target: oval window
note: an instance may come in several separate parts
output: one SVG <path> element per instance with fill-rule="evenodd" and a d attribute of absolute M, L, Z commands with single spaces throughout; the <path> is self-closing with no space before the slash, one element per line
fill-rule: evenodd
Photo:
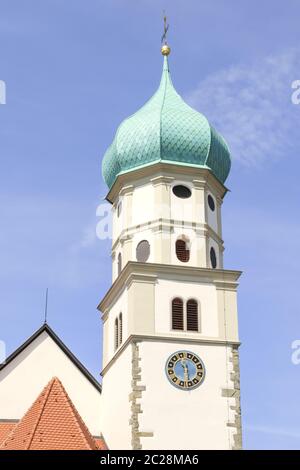
<path fill-rule="evenodd" d="M 215 269 L 217 266 L 217 259 L 215 249 L 212 247 L 211 246 L 210 253 L 210 259 L 212 268 Z"/>
<path fill-rule="evenodd" d="M 215 209 L 215 203 L 213 197 L 210 195 L 208 195 L 208 201 L 209 209 L 210 207 L 211 211 L 214 211 Z"/>
<path fill-rule="evenodd" d="M 148 259 L 150 255 L 150 245 L 148 241 L 146 240 L 144 240 L 138 243 L 136 250 L 136 257 L 137 261 L 142 262 L 146 262 Z"/>
<path fill-rule="evenodd" d="M 172 188 L 173 192 L 176 197 L 184 199 L 189 198 L 191 195 L 191 190 L 187 187 L 183 185 L 177 185 Z"/>

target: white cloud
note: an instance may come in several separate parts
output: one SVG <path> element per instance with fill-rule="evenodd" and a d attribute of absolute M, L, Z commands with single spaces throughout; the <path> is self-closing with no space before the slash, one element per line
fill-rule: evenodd
<path fill-rule="evenodd" d="M 83 231 L 81 239 L 73 244 L 70 249 L 72 252 L 80 250 L 86 248 L 88 248 L 94 245 L 97 239 L 96 238 L 96 223 L 86 226 Z"/>
<path fill-rule="evenodd" d="M 298 430 L 279 428 L 269 426 L 259 425 L 245 425 L 243 426 L 244 430 L 245 430 L 254 432 L 280 436 L 288 437 L 298 439 L 300 438 L 300 433 Z"/>
<path fill-rule="evenodd" d="M 199 84 L 197 88 L 186 97 L 188 103 L 206 115 L 211 123 L 222 133 L 230 147 L 233 157 L 248 166 L 260 166 L 268 160 L 276 159 L 286 156 L 288 150 L 293 148 L 293 139 L 296 135 L 300 114 L 300 106 L 292 105 L 291 96 L 293 91 L 291 87 L 293 81 L 300 78 L 300 50 L 293 49 L 277 55 L 273 55 L 252 63 L 235 65 L 209 76 Z"/>

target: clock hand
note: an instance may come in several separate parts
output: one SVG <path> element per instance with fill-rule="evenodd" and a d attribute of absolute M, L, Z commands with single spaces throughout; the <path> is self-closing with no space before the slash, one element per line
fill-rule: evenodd
<path fill-rule="evenodd" d="M 188 367 L 186 361 L 182 359 L 181 362 L 181 364 L 184 370 L 184 381 L 188 381 L 189 379 L 189 372 Z"/>

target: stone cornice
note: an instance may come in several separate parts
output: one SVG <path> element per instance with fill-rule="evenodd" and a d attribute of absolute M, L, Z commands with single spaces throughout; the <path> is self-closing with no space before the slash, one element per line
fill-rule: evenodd
<path fill-rule="evenodd" d="M 103 312 L 109 309 L 111 305 L 119 295 L 122 290 L 134 281 L 134 277 L 141 282 L 142 277 L 146 283 L 151 279 L 154 283 L 157 278 L 170 278 L 175 279 L 177 276 L 180 281 L 199 282 L 199 281 L 215 284 L 218 289 L 225 289 L 236 290 L 241 272 L 230 270 L 204 268 L 189 266 L 174 265 L 154 263 L 144 263 L 129 261 L 99 304 L 97 308 Z"/>
<path fill-rule="evenodd" d="M 241 343 L 237 341 L 232 341 L 220 339 L 214 337 L 208 338 L 180 337 L 177 332 L 176 336 L 166 335 L 130 335 L 126 340 L 115 353 L 111 360 L 110 359 L 101 372 L 101 376 L 104 376 L 105 374 L 130 344 L 143 341 L 157 341 L 183 343 L 196 344 L 200 344 L 216 346 L 234 346 L 239 347 Z"/>
<path fill-rule="evenodd" d="M 169 232 L 171 228 L 172 229 L 176 227 L 181 227 L 183 226 L 188 229 L 192 229 L 204 236 L 207 234 L 217 242 L 221 248 L 224 242 L 214 230 L 206 223 L 198 223 L 190 221 L 175 220 L 173 219 L 159 218 L 144 223 L 142 224 L 134 225 L 126 229 L 123 229 L 119 236 L 113 243 L 112 248 L 112 253 L 119 243 L 126 239 L 131 238 L 136 231 L 140 232 L 144 230 L 161 231 Z"/>
<path fill-rule="evenodd" d="M 200 184 L 205 186 L 207 184 L 215 189 L 222 199 L 226 195 L 227 189 L 213 174 L 210 169 L 194 167 L 195 166 L 181 165 L 177 165 L 169 163 L 158 162 L 133 170 L 127 172 L 119 175 L 107 195 L 106 200 L 113 204 L 121 190 L 125 186 L 131 185 L 134 181 L 135 185 L 140 180 L 150 181 L 148 179 L 154 180 L 162 177 L 166 178 L 165 182 L 171 177 L 177 178 L 192 177 L 196 185 Z"/>

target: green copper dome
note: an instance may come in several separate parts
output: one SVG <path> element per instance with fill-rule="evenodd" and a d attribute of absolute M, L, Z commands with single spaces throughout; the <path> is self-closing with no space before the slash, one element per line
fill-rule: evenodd
<path fill-rule="evenodd" d="M 159 88 L 150 100 L 134 114 L 123 121 L 117 131 L 114 139 L 104 156 L 102 164 L 102 171 L 104 180 L 110 188 L 120 174 L 158 162 L 197 167 L 210 169 L 223 184 L 229 174 L 231 163 L 229 150 L 224 140 L 209 123 L 204 116 L 187 105 L 178 94 L 174 88 L 170 76 L 167 57 L 164 57 L 164 63 L 162 76 Z"/>

